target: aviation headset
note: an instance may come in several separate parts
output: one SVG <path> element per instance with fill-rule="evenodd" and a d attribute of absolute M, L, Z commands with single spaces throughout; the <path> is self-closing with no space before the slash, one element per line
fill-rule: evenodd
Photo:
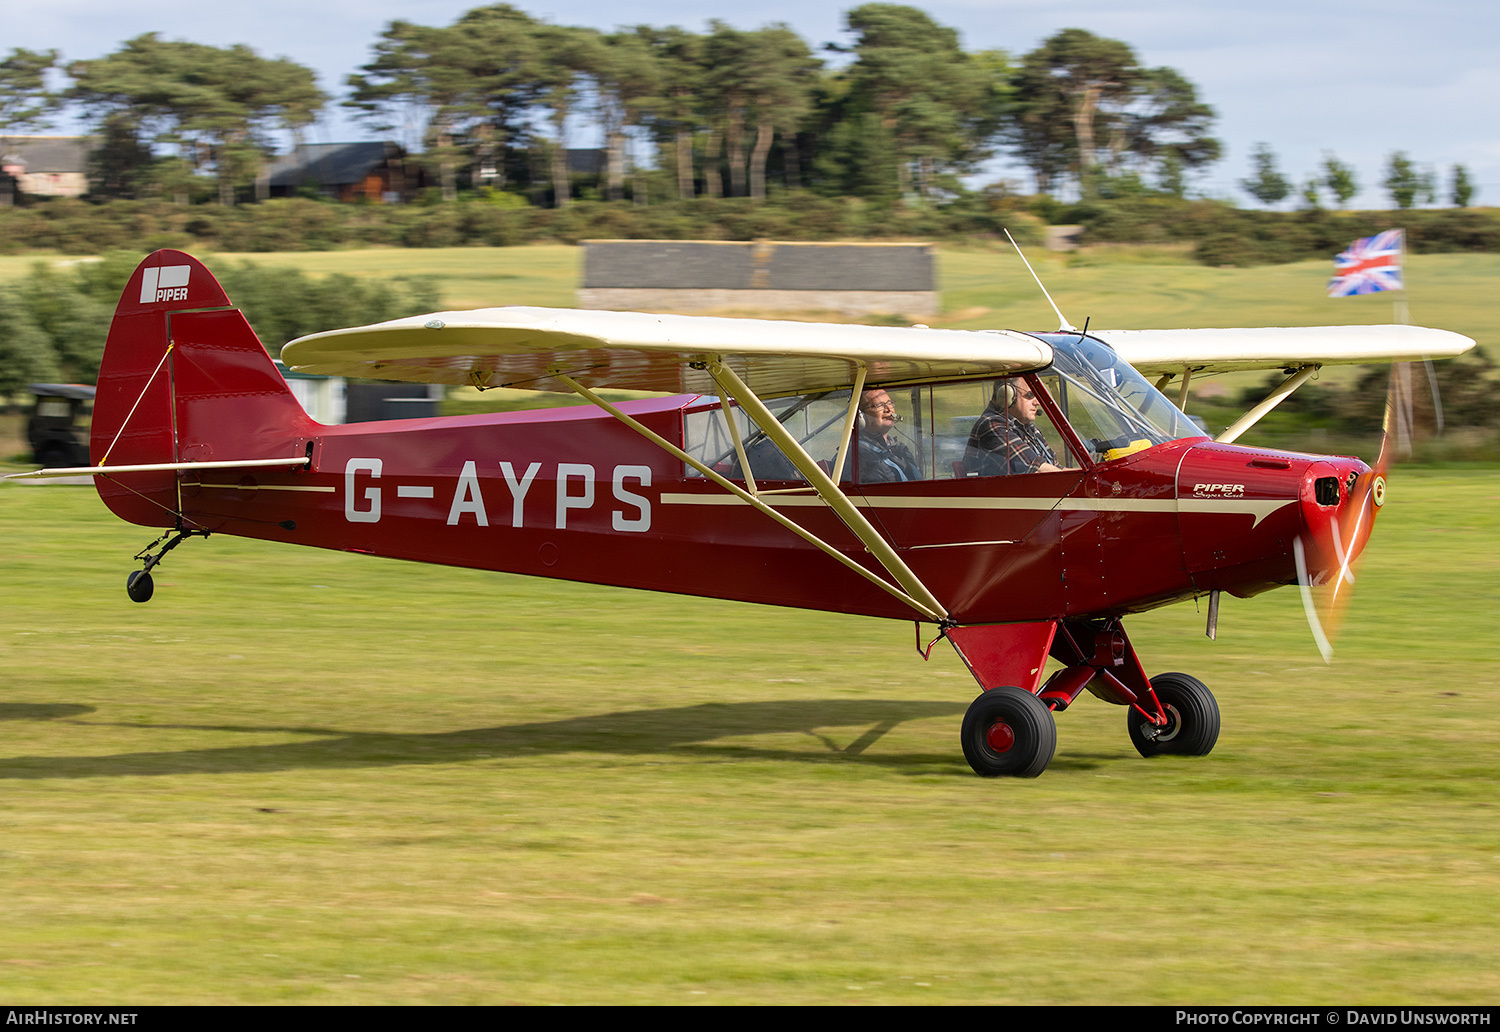
<path fill-rule="evenodd" d="M 1013 379 L 1007 378 L 996 383 L 992 395 L 992 403 L 1003 409 L 1008 409 L 1017 403 L 1019 395 L 1018 389 Z"/>

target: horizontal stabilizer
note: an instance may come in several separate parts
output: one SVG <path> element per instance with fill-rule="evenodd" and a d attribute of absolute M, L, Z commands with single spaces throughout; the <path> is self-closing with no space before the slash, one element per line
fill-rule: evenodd
<path fill-rule="evenodd" d="M 222 469 L 256 467 L 300 467 L 308 464 L 311 460 L 305 457 L 278 459 L 228 460 L 216 461 L 114 465 L 82 467 L 53 468 L 8 475 L 3 479 L 42 479 L 55 477 L 202 469 Z"/>

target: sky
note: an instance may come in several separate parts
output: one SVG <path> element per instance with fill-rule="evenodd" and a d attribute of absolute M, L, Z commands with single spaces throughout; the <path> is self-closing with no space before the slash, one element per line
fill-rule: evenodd
<path fill-rule="evenodd" d="M 1366 0 L 1358 4 L 1313 0 L 952 0 L 912 4 L 958 32 L 968 50 L 1003 49 L 1017 58 L 1061 28 L 1077 27 L 1130 44 L 1145 67 L 1169 66 L 1184 74 L 1218 114 L 1214 133 L 1226 144 L 1226 157 L 1190 184 L 1196 191 L 1253 205 L 1237 182 L 1249 175 L 1250 149 L 1262 140 L 1271 146 L 1288 178 L 1298 183 L 1314 172 L 1328 151 L 1355 168 L 1362 189 L 1352 202 L 1355 207 L 1389 207 L 1381 181 L 1390 152 L 1404 149 L 1420 166 L 1436 168 L 1445 202 L 1453 164 L 1465 164 L 1477 189 L 1475 204 L 1500 204 L 1500 7 L 1491 0 Z M 44 3 L 0 0 L 0 54 L 16 47 L 60 50 L 65 61 L 100 57 L 143 32 L 217 46 L 245 43 L 266 57 L 287 57 L 314 69 L 324 90 L 341 100 L 346 76 L 368 60 L 378 35 L 392 19 L 445 26 L 479 3 L 468 0 L 266 0 L 230 5 L 172 0 L 48 0 Z M 513 5 L 544 21 L 606 29 L 635 24 L 676 25 L 702 32 L 713 17 L 745 29 L 785 21 L 817 50 L 826 42 L 849 42 L 842 16 L 854 3 L 823 0 L 762 0 L 754 5 L 726 4 L 718 11 L 698 0 L 642 0 L 626 5 L 595 0 L 524 0 Z M 335 103 L 309 138 L 323 142 L 376 137 Z M 1012 177 L 1029 191 L 1031 181 L 1020 168 L 996 161 L 980 181 Z M 570 146 L 598 145 L 581 134 Z"/>

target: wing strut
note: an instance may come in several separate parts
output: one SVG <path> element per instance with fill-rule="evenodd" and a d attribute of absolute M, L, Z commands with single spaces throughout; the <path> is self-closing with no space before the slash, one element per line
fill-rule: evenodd
<path fill-rule="evenodd" d="M 1192 367 L 1185 367 L 1182 382 L 1179 389 L 1176 401 L 1177 408 L 1185 413 L 1186 410 L 1186 404 L 1189 394 L 1189 388 L 1192 380 L 1193 372 Z"/>
<path fill-rule="evenodd" d="M 584 398 L 716 483 L 855 572 L 934 621 L 940 621 L 946 617 L 946 610 L 933 599 L 929 605 L 886 581 L 773 508 L 759 497 L 748 492 L 600 397 L 563 372 L 552 372 L 554 376 Z M 780 428 L 773 416 L 771 422 Z"/>
<path fill-rule="evenodd" d="M 833 466 L 831 479 L 835 482 L 842 481 L 845 464 L 854 426 L 857 416 L 867 374 L 867 365 L 861 361 L 856 363 L 857 369 L 856 378 L 851 393 L 850 404 L 842 430 L 839 446 Z"/>
<path fill-rule="evenodd" d="M 1219 443 L 1232 443 L 1306 381 L 1319 371 L 1322 366 L 1314 364 L 1305 366 L 1299 369 L 1274 389 L 1259 403 L 1243 415 L 1214 440 Z"/>
<path fill-rule="evenodd" d="M 760 400 L 729 367 L 715 359 L 709 362 L 709 372 L 721 389 L 730 394 L 805 477 L 825 503 L 829 505 L 889 573 L 912 598 L 912 605 L 936 619 L 945 619 L 948 613 L 943 606 L 822 468 Z"/>
<path fill-rule="evenodd" d="M 738 458 L 740 469 L 745 480 L 748 493 L 758 496 L 759 493 L 743 442 L 738 423 L 731 409 L 728 396 L 721 396 L 719 400 L 726 424 L 732 436 L 735 449 Z"/>
<path fill-rule="evenodd" d="M 1194 370 L 1193 366 L 1184 366 L 1182 382 L 1179 386 L 1176 407 L 1184 412 L 1190 385 Z M 1157 391 L 1164 393 L 1167 386 L 1177 375 L 1175 372 L 1169 371 L 1160 376 L 1154 386 Z"/>

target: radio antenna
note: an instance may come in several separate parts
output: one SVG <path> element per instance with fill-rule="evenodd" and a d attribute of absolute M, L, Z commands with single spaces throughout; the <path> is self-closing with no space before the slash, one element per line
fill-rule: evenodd
<path fill-rule="evenodd" d="M 1029 271 L 1059 319 L 1059 332 L 1068 331 L 1077 332 L 1077 328 L 1067 321 L 1022 251 L 1006 228 L 1004 231 L 1006 236 Z"/>

